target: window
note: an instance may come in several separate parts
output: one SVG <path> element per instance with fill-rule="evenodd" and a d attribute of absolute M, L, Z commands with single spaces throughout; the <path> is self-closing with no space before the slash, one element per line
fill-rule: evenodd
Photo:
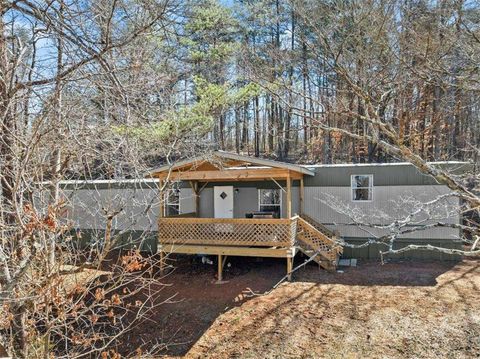
<path fill-rule="evenodd" d="M 174 189 L 169 189 L 166 194 L 165 209 L 165 215 L 166 217 L 179 215 L 180 213 L 180 190 L 177 188 L 172 188 Z"/>
<path fill-rule="evenodd" d="M 373 175 L 351 175 L 351 181 L 352 201 L 372 201 L 373 197 Z"/>
<path fill-rule="evenodd" d="M 275 218 L 281 218 L 281 194 L 280 189 L 259 189 L 259 211 L 264 212 L 273 212 Z"/>

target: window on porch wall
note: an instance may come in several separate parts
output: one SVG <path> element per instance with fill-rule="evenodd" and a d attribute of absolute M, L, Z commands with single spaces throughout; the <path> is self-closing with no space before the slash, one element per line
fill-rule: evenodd
<path fill-rule="evenodd" d="M 281 218 L 281 193 L 280 189 L 259 189 L 259 211 L 264 212 L 273 212 L 275 218 Z"/>

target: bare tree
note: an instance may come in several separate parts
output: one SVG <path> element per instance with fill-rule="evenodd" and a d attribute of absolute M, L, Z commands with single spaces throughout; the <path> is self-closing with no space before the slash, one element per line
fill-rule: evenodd
<path fill-rule="evenodd" d="M 138 101 L 145 98 L 140 89 L 129 84 L 129 77 L 138 74 L 141 60 L 141 43 L 164 41 L 171 26 L 172 12 L 179 5 L 172 1 L 34 1 L 2 1 L 0 5 L 0 178 L 1 187 L 0 208 L 0 295 L 1 317 L 0 340 L 13 356 L 21 358 L 114 356 L 118 339 L 158 304 L 154 296 L 160 288 L 154 270 L 158 259 L 141 257 L 138 249 L 133 248 L 116 257 L 110 253 L 117 249 L 116 241 L 119 234 L 112 225 L 123 208 L 99 208 L 99 215 L 104 218 L 104 228 L 96 239 L 93 251 L 79 245 L 79 239 L 72 234 L 74 223 L 65 216 L 70 207 L 69 199 L 60 187 L 60 180 L 71 178 L 107 178 L 115 176 L 136 176 L 144 170 L 145 163 L 139 154 L 140 145 L 129 146 L 129 142 L 137 139 L 119 130 L 122 125 L 138 122 L 148 123 L 143 114 L 147 105 Z M 165 154 L 172 150 L 172 143 L 166 143 Z M 166 76 L 159 72 L 156 77 Z"/>
<path fill-rule="evenodd" d="M 438 124 L 439 102 L 432 112 L 426 106 L 426 89 L 445 89 L 443 114 L 451 119 L 451 131 L 457 139 L 459 126 L 473 136 L 476 127 L 464 127 L 468 106 L 460 108 L 460 94 L 478 99 L 478 64 L 475 58 L 480 52 L 477 32 L 470 26 L 478 21 L 475 10 L 460 2 L 457 6 L 428 4 L 421 8 L 395 1 L 362 3 L 348 2 L 325 3 L 321 2 L 293 1 L 290 4 L 298 20 L 305 24 L 309 37 L 301 40 L 326 76 L 327 92 L 320 91 L 313 97 L 304 85 L 293 83 L 287 78 L 272 82 L 255 67 L 251 67 L 251 78 L 259 84 L 286 107 L 292 107 L 292 114 L 299 116 L 334 141 L 326 147 L 331 157 L 343 142 L 352 144 L 355 152 L 361 149 L 355 145 L 361 143 L 371 162 L 375 155 L 392 160 L 408 161 L 422 172 L 431 176 L 440 184 L 446 185 L 461 202 L 461 214 L 478 219 L 480 207 L 478 165 L 478 158 L 468 173 L 454 173 L 444 166 L 438 166 L 431 163 L 434 155 L 431 145 L 432 141 L 442 141 L 441 138 L 431 139 Z M 471 221 L 459 226 L 463 231 L 462 240 L 471 247 L 467 250 L 447 250 L 440 247 L 434 250 L 467 255 L 479 255 L 478 243 L 479 229 L 476 221 Z M 404 218 L 386 226 L 391 230 L 388 236 L 388 253 L 396 253 L 412 249 L 432 249 L 432 246 L 411 246 L 394 251 L 392 243 L 402 231 L 403 224 L 409 220 Z M 440 24 L 432 44 L 424 37 L 432 31 L 427 26 L 428 21 L 449 17 L 454 22 Z M 310 112 L 304 104 L 307 100 L 313 102 L 316 108 L 327 109 L 326 112 Z M 471 154 L 478 153 L 479 143 L 470 140 L 468 150 Z M 289 93 L 295 93 L 299 107 L 292 102 Z M 442 223 L 434 223 L 429 226 L 442 226 Z M 452 143 L 453 148 L 459 149 L 458 144 Z M 454 111 L 450 116 L 446 109 Z"/>

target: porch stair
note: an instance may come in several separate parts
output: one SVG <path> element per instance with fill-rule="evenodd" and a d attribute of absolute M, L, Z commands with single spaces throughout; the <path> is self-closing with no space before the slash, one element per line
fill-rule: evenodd
<path fill-rule="evenodd" d="M 316 254 L 316 256 L 312 259 L 323 268 L 330 271 L 336 270 L 339 257 L 343 250 L 343 249 L 338 240 L 337 232 L 335 233 L 306 215 L 298 216 L 297 223 L 296 241 L 298 249 L 310 258 Z"/>

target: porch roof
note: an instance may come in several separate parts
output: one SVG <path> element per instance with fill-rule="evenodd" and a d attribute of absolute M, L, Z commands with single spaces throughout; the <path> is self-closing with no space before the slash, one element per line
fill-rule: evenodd
<path fill-rule="evenodd" d="M 155 177 L 164 180 L 174 180 L 215 181 L 241 181 L 271 179 L 284 179 L 288 177 L 295 179 L 299 179 L 306 175 L 313 176 L 314 172 L 306 168 L 301 166 L 283 162 L 241 155 L 234 153 L 219 151 L 215 152 L 165 165 L 147 173 L 147 177 Z"/>

